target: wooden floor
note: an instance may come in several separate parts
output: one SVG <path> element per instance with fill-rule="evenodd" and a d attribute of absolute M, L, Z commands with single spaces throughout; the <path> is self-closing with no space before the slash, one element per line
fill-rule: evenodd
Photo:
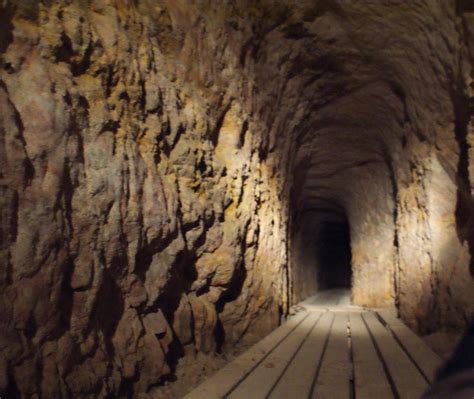
<path fill-rule="evenodd" d="M 377 399 L 392 398 L 410 399 L 419 398 L 432 382 L 435 372 L 442 360 L 417 336 L 389 311 L 371 310 L 350 306 L 349 291 L 331 290 L 322 293 L 300 304 L 302 310 L 265 338 L 226 366 L 186 396 L 185 399 L 206 399 L 229 398 L 236 399 L 285 398 Z"/>

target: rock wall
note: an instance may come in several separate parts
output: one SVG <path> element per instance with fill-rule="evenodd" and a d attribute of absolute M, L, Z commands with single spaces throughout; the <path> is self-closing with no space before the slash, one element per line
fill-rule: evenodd
<path fill-rule="evenodd" d="M 326 62 L 326 73 L 320 76 L 328 100 L 318 107 L 312 130 L 308 131 L 297 150 L 296 169 L 306 170 L 292 193 L 298 205 L 293 217 L 298 220 L 311 219 L 316 225 L 329 216 L 347 217 L 350 223 L 353 266 L 353 302 L 359 305 L 396 307 L 405 321 L 418 331 L 427 333 L 440 328 L 462 329 L 472 316 L 474 309 L 472 261 L 473 218 L 472 185 L 474 161 L 472 157 L 472 97 L 473 63 L 472 54 L 473 8 L 469 1 L 417 1 L 412 3 L 380 1 L 376 2 L 330 2 L 311 29 L 319 39 L 315 53 L 320 62 Z M 301 231 L 295 230 L 293 241 L 299 242 Z M 306 264 L 318 261 L 306 259 Z"/>
<path fill-rule="evenodd" d="M 321 267 L 318 260 L 318 238 L 321 227 L 321 221 L 310 217 L 307 213 L 305 219 L 301 220 L 297 226 L 293 226 L 293 236 L 291 239 L 291 263 L 293 266 L 291 269 L 291 283 L 293 303 L 300 302 L 324 288 L 323 282 L 320 279 Z"/>
<path fill-rule="evenodd" d="M 413 56 L 408 57 L 419 72 L 413 76 L 418 83 L 404 84 L 405 95 L 404 100 L 406 137 L 393 159 L 397 188 L 396 227 L 398 256 L 397 261 L 396 290 L 401 316 L 418 331 L 430 332 L 442 326 L 446 328 L 461 328 L 467 324 L 474 314 L 474 276 L 472 272 L 473 206 L 470 187 L 473 176 L 469 171 L 474 163 L 468 142 L 469 126 L 473 111 L 469 104 L 472 95 L 473 59 L 470 53 L 473 9 L 469 2 L 458 1 L 446 7 L 433 8 L 434 14 L 433 23 L 438 24 L 440 32 L 438 37 L 432 33 L 418 36 L 412 51 Z"/>
<path fill-rule="evenodd" d="M 285 178 L 290 137 L 276 142 L 277 135 L 289 125 L 265 106 L 268 100 L 277 106 L 278 79 L 271 88 L 257 86 L 252 77 L 257 75 L 251 55 L 246 63 L 249 41 L 254 32 L 251 22 L 267 9 L 236 12 L 213 3 L 118 1 L 89 2 L 2 2 L 0 108 L 2 228 L 2 265 L 0 283 L 0 392 L 11 397 L 143 397 L 172 373 L 180 356 L 217 352 L 244 340 L 252 341 L 274 328 L 289 305 L 287 270 Z M 277 9 L 267 22 L 280 18 Z M 254 29 L 268 29 L 264 23 Z"/>

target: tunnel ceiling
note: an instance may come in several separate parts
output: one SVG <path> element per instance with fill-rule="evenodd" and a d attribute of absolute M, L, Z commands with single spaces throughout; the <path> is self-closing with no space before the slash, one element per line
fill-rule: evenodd
<path fill-rule="evenodd" d="M 453 52 L 459 39 L 452 7 L 434 2 L 418 2 L 408 5 L 397 4 L 396 8 L 389 2 L 354 1 L 324 2 L 301 2 L 295 3 L 291 18 L 279 32 L 266 37 L 267 42 L 278 43 L 282 71 L 290 71 L 290 79 L 301 80 L 303 88 L 300 94 L 304 101 L 302 106 L 311 110 L 297 134 L 296 179 L 303 182 L 297 185 L 296 199 L 299 211 L 319 209 L 347 209 L 355 192 L 362 187 L 351 182 L 370 177 L 374 170 L 387 168 L 400 157 L 400 153 L 409 140 L 436 140 L 436 130 L 454 121 L 455 117 L 448 88 L 451 84 L 450 79 L 458 73 L 460 66 L 459 53 Z M 288 54 L 283 50 L 286 46 L 290 49 Z"/>

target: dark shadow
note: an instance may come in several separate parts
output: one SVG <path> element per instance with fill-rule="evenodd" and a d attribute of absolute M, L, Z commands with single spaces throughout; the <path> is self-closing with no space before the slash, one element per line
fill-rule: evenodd
<path fill-rule="evenodd" d="M 473 376 L 474 364 L 474 321 L 472 321 L 470 326 L 457 346 L 451 357 L 437 372 L 434 383 L 427 392 L 423 395 L 422 399 L 451 398 L 455 399 L 472 398 L 474 394 L 474 380 Z"/>
<path fill-rule="evenodd" d="M 11 368 L 8 368 L 7 373 L 7 377 L 8 385 L 7 385 L 5 390 L 4 391 L 0 391 L 0 394 L 5 395 L 6 398 L 21 398 L 21 394 L 18 388 L 17 382 L 16 382 L 12 371 Z"/>
<path fill-rule="evenodd" d="M 350 231 L 348 222 L 346 220 L 339 222 L 326 222 L 322 226 L 317 244 L 317 260 L 319 267 L 319 277 L 320 287 L 325 289 L 334 288 L 350 288 L 352 276 L 351 260 Z"/>
<path fill-rule="evenodd" d="M 11 5 L 1 6 L 0 4 L 0 25 L 3 29 L 0 29 L 0 53 L 5 53 L 9 45 L 13 40 L 13 33 L 14 27 L 11 21 L 14 13 L 14 7 L 10 4 Z M 12 66 L 8 63 L 4 63 L 3 68 L 8 72 Z"/>
<path fill-rule="evenodd" d="M 101 329 L 104 336 L 104 341 L 109 358 L 114 359 L 115 351 L 112 339 L 116 330 L 121 317 L 124 311 L 124 301 L 122 292 L 114 275 L 112 268 L 117 267 L 125 261 L 120 255 L 117 258 L 113 259 L 111 269 L 104 269 L 103 276 L 100 292 L 100 300 L 98 300 L 95 310 L 95 325 Z"/>
<path fill-rule="evenodd" d="M 214 333 L 216 341 L 216 352 L 222 354 L 226 340 L 226 334 L 221 320 L 219 316 L 223 311 L 226 304 L 235 300 L 240 296 L 247 274 L 244 261 L 242 261 L 240 265 L 236 269 L 231 280 L 228 284 L 226 291 L 222 295 L 216 303 L 216 310 L 218 315 L 218 319 Z M 245 253 L 245 243 L 243 244 L 243 253 Z"/>
<path fill-rule="evenodd" d="M 457 106 L 455 131 L 455 135 L 459 148 L 459 158 L 457 168 L 457 200 L 455 214 L 457 235 L 462 243 L 467 242 L 470 254 L 470 260 L 469 269 L 472 277 L 474 277 L 474 205 L 470 190 L 469 159 L 468 126 L 470 121 L 471 115 L 474 112 L 466 101 L 453 96 L 453 101 Z"/>

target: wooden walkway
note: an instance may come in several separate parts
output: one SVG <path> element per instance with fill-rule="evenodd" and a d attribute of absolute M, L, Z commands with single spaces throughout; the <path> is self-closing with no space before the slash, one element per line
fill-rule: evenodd
<path fill-rule="evenodd" d="M 389 311 L 371 310 L 351 306 L 347 292 L 331 289 L 300 304 L 304 309 L 187 395 L 185 399 L 216 399 L 221 398 L 244 399 L 282 398 L 379 399 L 391 398 L 412 399 L 419 398 L 432 382 L 436 369 L 441 365 L 441 359 L 416 335 Z"/>

